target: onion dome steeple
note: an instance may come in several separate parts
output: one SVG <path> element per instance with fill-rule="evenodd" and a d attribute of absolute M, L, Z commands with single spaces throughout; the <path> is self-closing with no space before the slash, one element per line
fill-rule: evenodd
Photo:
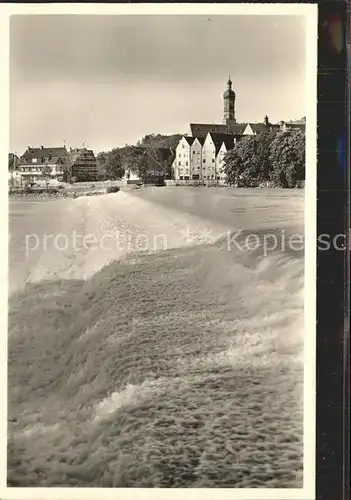
<path fill-rule="evenodd" d="M 227 82 L 227 88 L 225 91 L 223 95 L 224 105 L 224 118 L 223 122 L 226 123 L 231 122 L 235 123 L 236 122 L 235 117 L 235 100 L 236 96 L 234 91 L 232 89 L 232 82 L 230 76 Z"/>
<path fill-rule="evenodd" d="M 232 89 L 232 82 L 230 76 L 227 82 L 227 88 L 223 95 L 224 100 L 225 99 L 231 97 L 233 97 L 235 100 L 235 93 Z"/>

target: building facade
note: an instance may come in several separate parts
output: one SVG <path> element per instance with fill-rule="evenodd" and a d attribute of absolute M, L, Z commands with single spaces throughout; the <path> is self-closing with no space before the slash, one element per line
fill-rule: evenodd
<path fill-rule="evenodd" d="M 70 149 L 71 167 L 71 177 L 75 178 L 76 182 L 85 182 L 94 181 L 98 180 L 98 171 L 96 159 L 93 150 L 89 150 L 85 148 Z"/>
<path fill-rule="evenodd" d="M 202 162 L 202 157 L 203 147 L 205 140 L 202 138 L 195 138 L 191 146 L 190 151 L 190 180 L 202 180 L 202 171 L 203 167 Z"/>
<path fill-rule="evenodd" d="M 201 138 L 184 137 L 180 140 L 176 150 L 176 156 L 174 164 L 174 176 L 175 180 L 186 181 L 219 181 L 223 180 L 222 170 L 224 159 L 226 152 L 233 148 L 236 141 L 235 137 L 229 134 L 211 133 L 209 132 L 205 139 Z"/>
<path fill-rule="evenodd" d="M 224 169 L 225 164 L 224 159 L 225 161 L 225 156 L 229 150 L 230 151 L 233 148 L 236 142 L 236 141 L 235 137 L 232 143 L 232 140 L 230 136 L 229 137 L 224 139 L 219 148 L 218 152 L 216 156 L 216 172 L 217 180 L 222 184 L 226 183 L 225 182 L 226 176 Z"/>
<path fill-rule="evenodd" d="M 184 180 L 190 180 L 191 174 L 191 165 L 190 167 L 191 159 L 191 147 L 195 139 L 194 137 L 184 136 L 180 140 L 176 148 L 176 152 L 174 168 L 175 179 Z"/>
<path fill-rule="evenodd" d="M 42 145 L 40 148 L 36 148 L 28 147 L 25 153 L 20 158 L 18 162 L 18 169 L 20 176 L 22 185 L 43 180 L 44 173 L 53 180 L 62 181 L 67 170 L 71 165 L 71 161 L 68 153 L 65 147 L 44 148 Z"/>
<path fill-rule="evenodd" d="M 202 153 L 202 178 L 205 180 L 212 180 L 216 179 L 216 147 L 211 133 L 208 134 L 204 142 Z"/>

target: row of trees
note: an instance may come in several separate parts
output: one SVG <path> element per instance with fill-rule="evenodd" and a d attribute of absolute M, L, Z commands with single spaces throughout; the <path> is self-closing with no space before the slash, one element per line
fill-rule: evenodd
<path fill-rule="evenodd" d="M 169 136 L 158 134 L 145 135 L 136 145 L 126 145 L 120 148 L 115 148 L 109 151 L 97 153 L 97 165 L 100 179 L 110 179 L 117 180 L 123 177 L 124 173 L 129 170 L 134 173 L 138 174 L 141 179 L 145 178 L 150 165 L 150 158 L 154 159 L 156 163 L 161 162 L 159 154 L 158 148 L 166 148 L 175 149 L 182 135 L 176 134 Z M 169 164 L 169 172 L 166 173 L 171 175 L 170 166 Z"/>
<path fill-rule="evenodd" d="M 301 130 L 289 129 L 285 131 L 275 131 L 270 129 L 265 132 L 256 136 L 247 136 L 238 141 L 233 149 L 228 152 L 225 157 L 225 171 L 227 178 L 227 183 L 241 187 L 251 187 L 266 183 L 277 187 L 288 188 L 296 187 L 299 183 L 305 179 L 305 135 Z"/>
<path fill-rule="evenodd" d="M 224 166 L 227 184 L 243 187 L 251 187 L 267 183 L 274 186 L 286 188 L 293 188 L 305 179 L 305 135 L 301 130 L 289 129 L 285 131 L 277 131 L 269 129 L 259 135 L 244 137 L 237 142 L 235 147 L 225 155 Z M 160 156 L 160 148 L 175 149 L 182 135 L 176 134 L 171 136 L 150 134 L 145 136 L 135 145 L 128 145 L 105 152 L 101 152 L 96 156 L 99 180 L 118 180 L 122 178 L 127 170 L 137 174 L 141 179 L 145 179 L 150 167 L 150 158 L 153 164 L 160 164 L 164 161 Z M 51 177 L 51 167 L 43 166 L 42 176 L 47 182 Z M 69 168 L 65 167 L 64 172 L 64 182 L 75 181 Z M 168 170 L 165 174 L 171 177 L 171 162 L 168 162 Z"/>

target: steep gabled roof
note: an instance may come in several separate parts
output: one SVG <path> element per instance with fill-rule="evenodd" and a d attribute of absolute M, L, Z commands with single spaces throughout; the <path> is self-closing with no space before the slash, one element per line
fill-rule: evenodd
<path fill-rule="evenodd" d="M 211 133 L 210 134 L 212 139 L 215 146 L 216 155 L 217 155 L 223 143 L 225 143 L 226 148 L 231 150 L 234 146 L 234 139 L 233 135 L 229 134 Z"/>
<path fill-rule="evenodd" d="M 228 126 L 225 124 L 199 124 L 191 123 L 190 125 L 192 136 L 197 137 L 206 137 L 209 132 L 226 133 L 228 132 Z"/>
<path fill-rule="evenodd" d="M 35 158 L 48 158 L 50 155 L 53 159 L 53 157 L 57 157 L 56 158 L 60 156 L 64 157 L 68 157 L 68 152 L 65 147 L 52 147 L 46 148 L 42 147 L 38 148 L 32 148 L 30 146 L 22 156 L 21 159 L 25 159 L 29 160 Z"/>
<path fill-rule="evenodd" d="M 236 124 L 232 124 L 228 127 L 230 128 L 230 132 L 235 135 L 243 135 L 244 132 L 247 125 L 247 123 L 234 123 Z"/>
<path fill-rule="evenodd" d="M 190 146 L 192 145 L 195 139 L 195 137 L 189 136 L 183 136 L 183 138 L 187 141 Z"/>
<path fill-rule="evenodd" d="M 96 161 L 96 159 L 93 150 L 92 150 L 85 148 L 77 148 L 75 149 L 71 149 L 69 155 L 72 162 L 73 163 L 83 163 L 88 162 L 88 163 Z"/>
<path fill-rule="evenodd" d="M 32 163 L 22 156 L 18 161 L 18 165 L 23 166 L 33 166 L 42 167 L 45 165 L 53 166 L 57 164 L 67 164 L 62 156 L 55 156 L 38 158 L 38 159 L 37 163 Z"/>
<path fill-rule="evenodd" d="M 195 137 L 194 139 L 199 141 L 200 145 L 203 146 L 205 141 L 206 137 Z"/>
<path fill-rule="evenodd" d="M 268 130 L 268 129 L 264 123 L 249 123 L 253 131 L 253 132 L 257 134 L 262 133 Z"/>

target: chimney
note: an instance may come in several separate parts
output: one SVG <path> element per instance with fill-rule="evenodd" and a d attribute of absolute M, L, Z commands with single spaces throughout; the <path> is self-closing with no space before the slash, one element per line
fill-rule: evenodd
<path fill-rule="evenodd" d="M 267 128 L 269 125 L 269 119 L 267 115 L 266 115 L 264 119 L 264 123 Z"/>
<path fill-rule="evenodd" d="M 42 151 L 44 148 L 44 146 L 41 146 Z"/>

